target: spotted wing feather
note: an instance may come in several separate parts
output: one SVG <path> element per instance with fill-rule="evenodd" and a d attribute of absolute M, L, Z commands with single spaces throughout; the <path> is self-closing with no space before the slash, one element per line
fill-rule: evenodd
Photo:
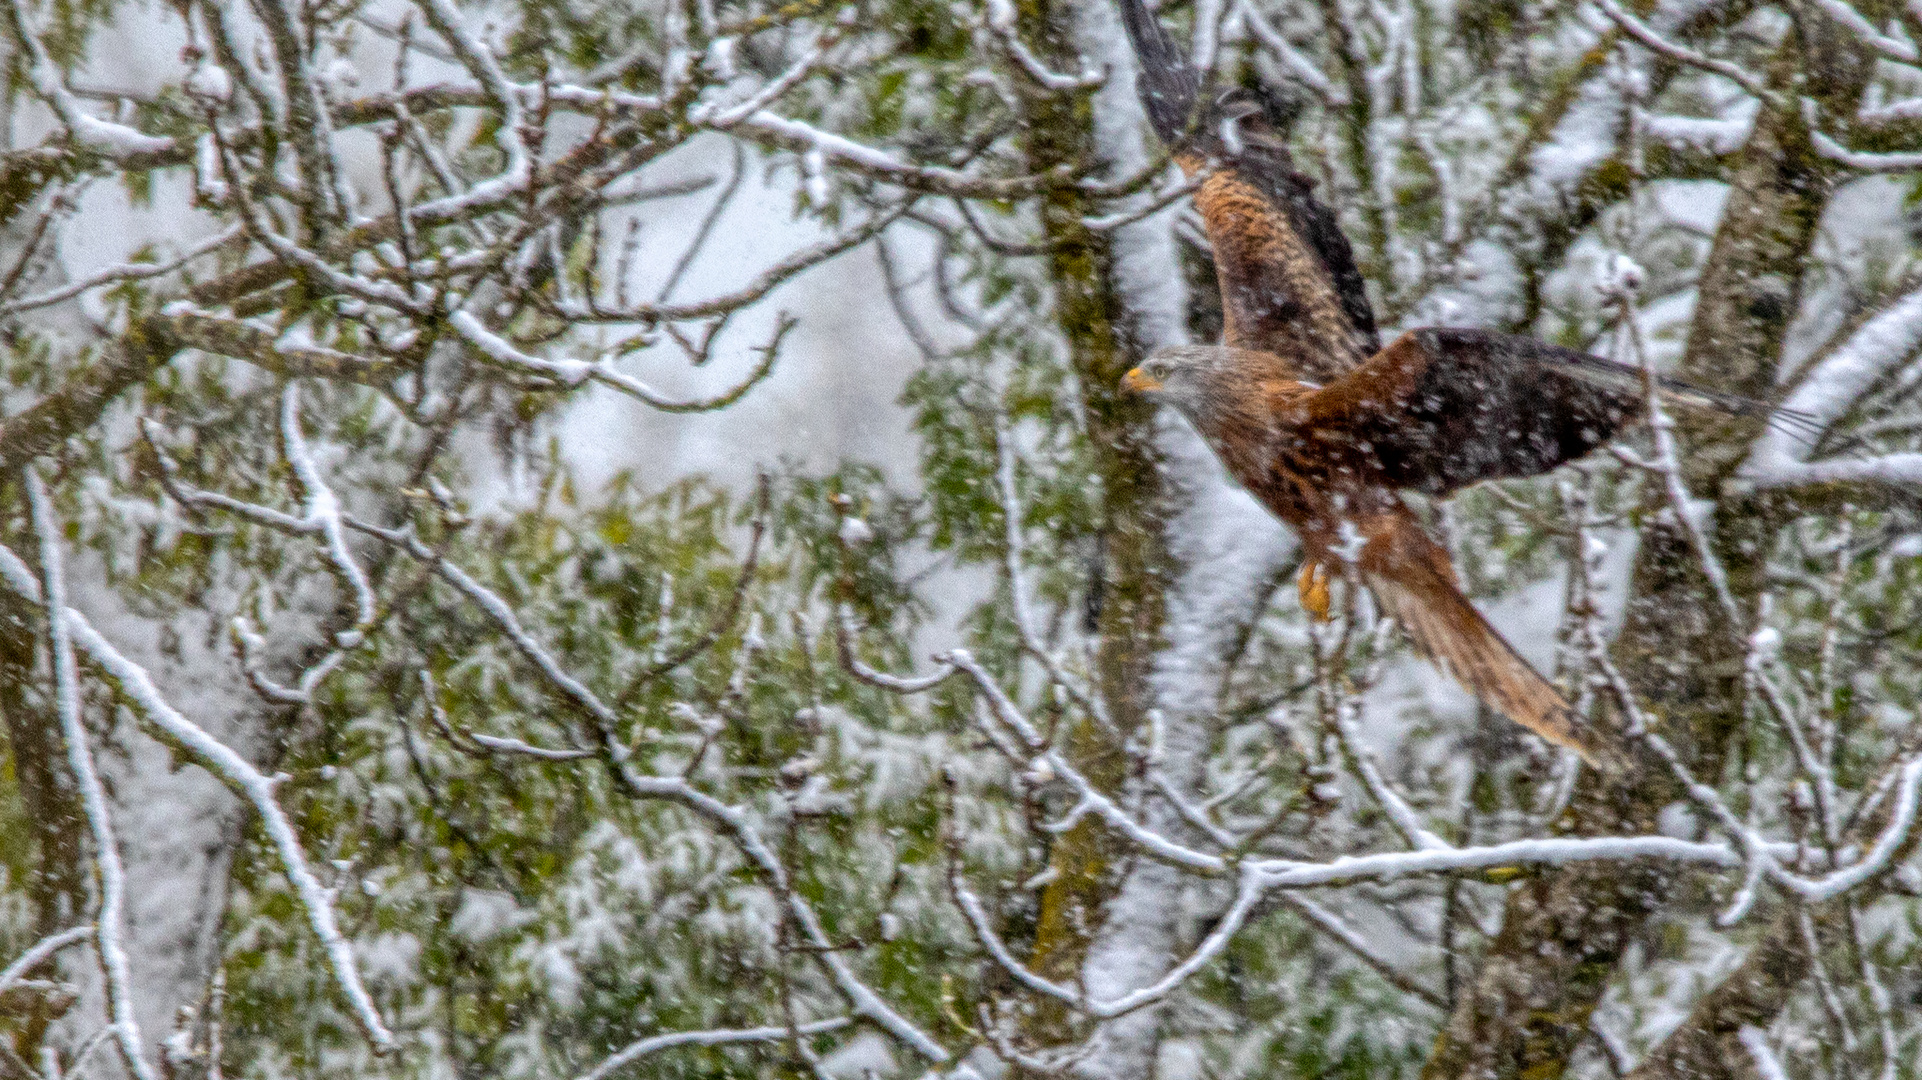
<path fill-rule="evenodd" d="M 1572 350 L 1521 337 L 1464 329 L 1423 329 L 1405 333 L 1361 367 L 1322 388 L 1308 401 L 1309 429 L 1325 453 L 1342 458 L 1370 481 L 1441 496 L 1482 480 L 1536 476 L 1586 454 L 1607 441 L 1642 411 L 1638 371 Z"/>

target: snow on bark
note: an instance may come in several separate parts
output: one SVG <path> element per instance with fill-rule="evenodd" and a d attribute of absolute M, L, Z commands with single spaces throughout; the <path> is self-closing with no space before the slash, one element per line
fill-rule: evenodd
<path fill-rule="evenodd" d="M 1781 412 L 1799 422 L 1773 424 L 1756 442 L 1741 474 L 1759 487 L 1779 487 L 1830 482 L 1862 481 L 1895 484 L 1922 484 L 1922 453 L 1899 453 L 1857 458 L 1808 461 L 1812 430 L 1825 435 L 1876 384 L 1911 359 L 1922 344 L 1922 292 L 1922 288 L 1904 295 L 1860 327 L 1843 344 L 1815 365 L 1781 405 Z"/>
<path fill-rule="evenodd" d="M 98 566 L 82 564 L 72 572 L 89 586 L 70 590 L 67 618 L 75 643 L 174 745 L 117 730 L 111 739 L 119 752 L 101 763 L 109 781 L 108 809 L 118 818 L 139 823 L 121 838 L 128 890 L 125 940 L 133 1015 L 145 1048 L 164 1044 L 183 1007 L 199 1005 L 220 952 L 219 926 L 227 905 L 231 862 L 242 838 L 246 806 L 236 795 L 244 790 L 269 817 L 266 830 L 285 855 L 291 844 L 298 864 L 286 867 L 311 919 L 375 1044 L 385 1046 L 391 1039 L 354 973 L 349 944 L 336 928 L 326 888 L 307 869 L 289 825 L 272 801 L 276 780 L 246 762 L 260 733 L 252 726 L 261 704 L 220 648 L 219 617 L 210 613 L 208 629 L 183 633 L 180 620 L 169 628 L 127 610 L 113 590 L 92 584 L 105 574 Z M 78 1044 L 99 1026 L 105 1005 L 98 979 L 80 978 L 85 1006 L 63 1018 Z M 40 594 L 18 558 L 0 547 L 0 580 L 36 602 Z M 276 660 L 286 660 L 310 639 L 291 631 L 274 638 Z M 298 597 L 293 620 L 304 623 L 324 608 L 318 597 Z M 204 769 L 180 769 L 181 750 Z M 132 721 L 132 713 L 120 709 L 117 721 Z"/>
<path fill-rule="evenodd" d="M 1747 142 L 1761 103 L 1749 97 L 1737 102 L 1723 118 L 1709 118 L 1662 114 L 1643 114 L 1639 119 L 1644 134 L 1650 138 L 1681 147 L 1699 149 L 1719 154 L 1733 153 Z"/>
<path fill-rule="evenodd" d="M 1534 199 L 1545 200 L 1553 198 L 1555 193 L 1578 181 L 1609 155 L 1623 111 L 1623 103 L 1617 90 L 1603 81 L 1597 80 L 1582 85 L 1577 97 L 1557 123 L 1551 136 L 1531 151 L 1527 193 Z"/>
<path fill-rule="evenodd" d="M 1286 553 L 1285 534 L 1244 492 L 1231 488 L 1211 454 L 1191 430 L 1170 418 L 1158 436 L 1175 510 L 1167 526 L 1172 555 L 1181 569 L 1167 596 L 1166 649 L 1155 659 L 1150 685 L 1164 730 L 1160 770 L 1179 789 L 1192 792 L 1204 759 L 1224 655 L 1238 628 L 1254 617 L 1261 584 Z M 1183 949 L 1180 918 L 1189 877 L 1160 861 L 1138 859 L 1124 877 L 1085 960 L 1082 976 L 1085 993 L 1097 1002 L 1116 999 L 1161 980 Z M 1113 275 L 1138 345 L 1157 346 L 1185 341 L 1186 294 L 1168 213 L 1115 229 L 1113 237 Z M 1084 4 L 1076 6 L 1075 44 L 1091 66 L 1108 71 L 1108 81 L 1094 94 L 1094 136 L 1101 155 L 1119 176 L 1137 172 L 1149 161 L 1135 86 L 1136 63 L 1114 9 L 1104 4 Z M 1156 1004 L 1099 1025 L 1076 1072 L 1090 1078 L 1152 1076 L 1159 1045 L 1162 1006 Z M 1143 809 L 1148 827 L 1178 836 L 1186 829 L 1176 807 L 1156 798 Z"/>
<path fill-rule="evenodd" d="M 139 825 L 120 829 L 121 854 L 128 888 L 123 946 L 129 971 L 131 1011 L 145 1052 L 154 1053 L 175 1024 L 179 1007 L 199 1004 L 219 950 L 218 925 L 227 902 L 229 865 L 240 838 L 241 805 L 216 779 L 198 770 L 182 770 L 170 749 L 116 725 L 106 738 L 117 750 L 99 760 L 108 787 L 107 804 L 114 819 Z M 240 718 L 258 713 L 257 699 L 224 672 L 225 659 L 204 643 L 219 640 L 220 634 L 184 632 L 164 643 L 162 627 L 125 611 L 111 590 L 98 586 L 100 570 L 84 561 L 69 567 L 70 602 L 90 614 L 75 626 L 76 645 L 96 624 L 110 627 L 121 648 L 155 676 L 175 702 L 213 719 L 222 740 L 246 742 Z M 105 989 L 93 964 L 69 956 L 65 973 L 82 989 L 81 1001 L 61 1022 L 75 1046 L 100 1027 L 105 1017 Z"/>
<path fill-rule="evenodd" d="M 1766 1033 L 1753 1025 L 1744 1025 L 1738 1032 L 1738 1040 L 1750 1055 L 1757 1074 L 1764 1080 L 1788 1080 L 1787 1073 L 1771 1047 Z"/>
<path fill-rule="evenodd" d="M 1111 238 L 1115 284 L 1137 343 L 1145 347 L 1185 342 L 1187 297 L 1171 226 L 1175 207 L 1162 213 L 1113 230 Z M 1090 66 L 1107 72 L 1107 79 L 1092 96 L 1092 127 L 1097 154 L 1115 176 L 1135 175 L 1150 163 L 1136 87 L 1137 63 L 1115 11 L 1107 4 L 1077 4 L 1074 37 L 1077 48 Z M 1119 208 L 1124 210 L 1147 204 L 1152 196 L 1136 195 L 1134 203 Z"/>

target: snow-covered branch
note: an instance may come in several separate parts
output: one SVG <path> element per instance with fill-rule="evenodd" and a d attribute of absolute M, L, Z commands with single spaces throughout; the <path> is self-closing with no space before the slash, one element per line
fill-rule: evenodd
<path fill-rule="evenodd" d="M 220 250 L 242 235 L 240 227 L 232 227 L 189 247 L 173 259 L 155 262 L 131 262 L 112 265 L 63 286 L 0 304 L 0 314 L 10 315 L 63 302 L 90 290 L 109 285 L 158 277 L 177 271 L 196 260 Z"/>
<path fill-rule="evenodd" d="M 1347 762 L 1367 790 L 1411 847 L 1421 850 L 1444 850 L 1452 846 L 1431 831 L 1419 815 L 1384 776 L 1372 751 L 1368 749 L 1355 729 L 1348 702 L 1339 702 L 1331 711 L 1332 726 Z"/>
<path fill-rule="evenodd" d="M 1068 694 L 1102 725 L 1112 730 L 1113 724 L 1104 706 L 1084 681 L 1066 670 L 1055 650 L 1040 636 L 1030 601 L 1025 567 L 1024 510 L 1018 494 L 1016 452 L 1013 432 L 1004 416 L 997 414 L 995 422 L 996 480 L 1003 522 L 1004 548 L 1003 564 L 1010 593 L 1010 611 L 1024 647 L 1036 659 L 1043 664 L 1052 682 Z"/>
<path fill-rule="evenodd" d="M 174 148 L 173 139 L 148 135 L 128 126 L 91 115 L 83 109 L 33 27 L 25 0 L 8 0 L 6 11 L 14 40 L 29 59 L 28 74 L 33 90 L 52 108 L 74 141 L 109 157 L 124 160 L 163 153 Z"/>
<path fill-rule="evenodd" d="M 325 554 L 355 604 L 355 618 L 351 628 L 337 635 L 337 643 L 348 649 L 359 643 L 376 618 L 378 604 L 367 578 L 348 546 L 342 519 L 340 501 L 323 477 L 308 445 L 300 423 L 299 382 L 290 382 L 282 394 L 280 424 L 284 450 L 306 499 L 303 520 L 318 530 L 324 539 Z"/>
<path fill-rule="evenodd" d="M 419 674 L 423 697 L 431 724 L 457 749 L 480 757 L 492 753 L 521 755 L 545 761 L 570 761 L 593 757 L 593 751 L 578 749 L 559 749 L 534 745 L 517 738 L 494 736 L 454 727 L 440 699 L 440 692 L 431 674 L 423 669 Z"/>
<path fill-rule="evenodd" d="M 159 1074 L 148 1059 L 134 1012 L 133 979 L 125 946 L 127 882 L 122 855 L 108 807 L 107 794 L 96 767 L 90 737 L 83 722 L 73 645 L 74 628 L 68 614 L 60 528 L 37 467 L 29 466 L 22 476 L 39 541 L 42 571 L 41 600 L 47 618 L 55 684 L 55 703 L 70 765 L 93 840 L 92 860 L 99 887 L 99 907 L 95 921 L 95 941 L 106 984 L 107 1005 L 113 1036 L 128 1070 L 139 1080 L 159 1080 Z"/>
<path fill-rule="evenodd" d="M 1825 433 L 1833 429 L 1873 387 L 1898 368 L 1910 362 L 1922 344 L 1922 288 L 1905 293 L 1859 327 L 1840 346 L 1809 368 L 1780 406 L 1806 418 L 1814 428 Z M 1905 486 L 1922 485 L 1922 453 L 1899 453 L 1809 461 L 1811 448 L 1787 425 L 1771 425 L 1755 442 L 1740 475 L 1760 487 L 1771 488 L 1838 482 L 1866 482 Z"/>
<path fill-rule="evenodd" d="M 44 937 L 23 952 L 5 968 L 0 970 L 0 994 L 4 992 L 19 981 L 34 968 L 49 959 L 61 950 L 70 946 L 97 937 L 97 931 L 94 925 L 80 925 L 57 931 Z"/>
<path fill-rule="evenodd" d="M 1278 894 L 1283 903 L 1294 910 L 1323 933 L 1334 940 L 1396 988 L 1437 1009 L 1446 1008 L 1446 1000 L 1435 991 L 1404 972 L 1361 933 L 1327 908 L 1305 895 L 1291 891 L 1283 891 Z"/>
<path fill-rule="evenodd" d="M 1015 198 L 1072 181 L 1072 170 L 1062 169 L 1036 176 L 1001 178 L 972 176 L 946 167 L 914 165 L 884 151 L 803 122 L 763 109 L 738 121 L 732 130 L 756 136 L 804 155 L 811 151 L 820 153 L 824 160 L 874 178 L 899 185 L 910 190 L 966 198 L 1000 199 Z"/>
<path fill-rule="evenodd" d="M 500 121 L 495 129 L 497 142 L 506 154 L 507 164 L 498 176 L 470 187 L 467 198 L 487 199 L 495 193 L 517 190 L 528 185 L 533 169 L 532 154 L 527 144 L 528 132 L 521 108 L 521 95 L 509 82 L 492 51 L 466 28 L 463 16 L 450 0 L 417 0 L 417 5 L 431 27 L 448 43 L 454 54 L 483 87 L 500 111 Z"/>
<path fill-rule="evenodd" d="M 860 660 L 854 648 L 854 643 L 858 635 L 853 612 L 846 604 L 838 605 L 835 623 L 837 648 L 843 667 L 860 682 L 900 694 L 917 694 L 931 689 L 955 674 L 959 670 L 950 663 L 942 662 L 929 674 L 904 676 L 892 674 L 875 669 Z"/>
<path fill-rule="evenodd" d="M 1016 11 L 1012 0 L 986 0 L 986 23 L 1002 46 L 1021 69 L 1041 87 L 1054 91 L 1071 91 L 1098 86 L 1105 76 L 1098 71 L 1086 68 L 1080 75 L 1067 75 L 1051 71 L 1021 39 L 1016 26 Z"/>
<path fill-rule="evenodd" d="M 1345 108 L 1349 103 L 1346 92 L 1314 62 L 1298 49 L 1267 20 L 1253 0 L 1238 0 L 1238 11 L 1245 25 L 1262 47 L 1272 52 L 1281 62 L 1289 73 L 1299 80 L 1332 108 Z"/>
<path fill-rule="evenodd" d="M 362 982 L 350 944 L 339 930 L 330 895 L 313 874 L 292 826 L 273 795 L 279 778 L 265 775 L 231 748 L 217 740 L 170 705 L 146 671 L 118 651 L 76 608 L 64 607 L 60 621 L 78 645 L 134 706 L 158 737 L 202 767 L 256 808 L 312 929 L 329 958 L 334 975 L 365 1035 L 379 1051 L 393 1048 L 395 1042 Z M 0 546 L 0 574 L 18 594 L 40 603 L 43 591 L 19 557 Z"/>
<path fill-rule="evenodd" d="M 1656 456 L 1649 466 L 1661 477 L 1671 512 L 1687 538 L 1731 630 L 1744 625 L 1741 610 L 1729 588 L 1727 574 L 1708 539 L 1707 529 L 1684 479 L 1672 421 L 1662 403 L 1659 376 L 1643 340 L 1639 312 L 1633 289 L 1624 284 L 1616 295 L 1624 360 L 1642 372 L 1644 403 Z"/>
<path fill-rule="evenodd" d="M 843 1029 L 853 1021 L 847 1017 L 837 1017 L 788 1026 L 731 1029 L 723 1028 L 671 1032 L 637 1040 L 611 1055 L 593 1068 L 580 1075 L 576 1080 L 602 1080 L 629 1065 L 656 1052 L 682 1046 L 717 1046 L 743 1043 L 776 1042 L 798 1036 L 811 1036 Z"/>
<path fill-rule="evenodd" d="M 1848 30 L 1864 43 L 1888 59 L 1914 65 L 1921 56 L 1912 42 L 1882 32 L 1864 15 L 1846 0 L 1814 0 L 1815 6 L 1831 19 Z"/>
<path fill-rule="evenodd" d="M 1594 0 L 1597 7 L 1626 34 L 1651 51 L 1680 63 L 1727 78 L 1751 94 L 1765 101 L 1774 101 L 1777 95 L 1766 87 L 1760 78 L 1738 65 L 1709 57 L 1663 37 L 1654 29 L 1614 0 Z"/>
<path fill-rule="evenodd" d="M 1922 169 L 1922 153 L 1895 151 L 1886 152 L 1858 151 L 1845 146 L 1820 131 L 1812 131 L 1810 137 L 1813 146 L 1821 156 L 1857 172 L 1870 173 L 1907 173 Z"/>

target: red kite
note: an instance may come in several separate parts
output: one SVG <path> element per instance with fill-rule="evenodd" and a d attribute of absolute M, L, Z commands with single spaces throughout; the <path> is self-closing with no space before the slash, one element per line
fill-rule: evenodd
<path fill-rule="evenodd" d="M 1312 181 L 1295 171 L 1270 109 L 1255 95 L 1236 88 L 1199 110 L 1200 80 L 1140 0 L 1120 0 L 1124 20 L 1145 69 L 1140 90 L 1151 122 L 1186 174 L 1205 176 L 1194 198 L 1214 251 L 1224 318 L 1223 345 L 1163 349 L 1124 377 L 1124 386 L 1178 409 L 1205 438 L 1233 477 L 1298 533 L 1305 552 L 1298 586 L 1305 609 L 1326 619 L 1330 569 L 1350 564 L 1416 648 L 1490 706 L 1550 741 L 1592 757 L 1576 716 L 1556 687 L 1527 664 L 1463 595 L 1447 552 L 1427 535 L 1398 492 L 1411 489 L 1438 498 L 1482 480 L 1540 475 L 1605 443 L 1643 409 L 1640 370 L 1527 338 L 1465 329 L 1417 329 L 1380 348 L 1363 282 L 1333 213 L 1312 196 Z M 1661 380 L 1660 396 L 1678 404 L 1767 416 L 1766 406 Z"/>

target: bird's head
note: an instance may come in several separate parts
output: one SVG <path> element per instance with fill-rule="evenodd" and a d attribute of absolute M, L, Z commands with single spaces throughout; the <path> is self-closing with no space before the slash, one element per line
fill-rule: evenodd
<path fill-rule="evenodd" d="M 1232 397 L 1235 384 L 1250 375 L 1267 368 L 1274 359 L 1267 354 L 1210 345 L 1180 345 L 1159 349 L 1124 375 L 1121 385 L 1125 390 L 1174 407 L 1192 419 L 1198 420 L 1215 412 L 1225 399 Z"/>

